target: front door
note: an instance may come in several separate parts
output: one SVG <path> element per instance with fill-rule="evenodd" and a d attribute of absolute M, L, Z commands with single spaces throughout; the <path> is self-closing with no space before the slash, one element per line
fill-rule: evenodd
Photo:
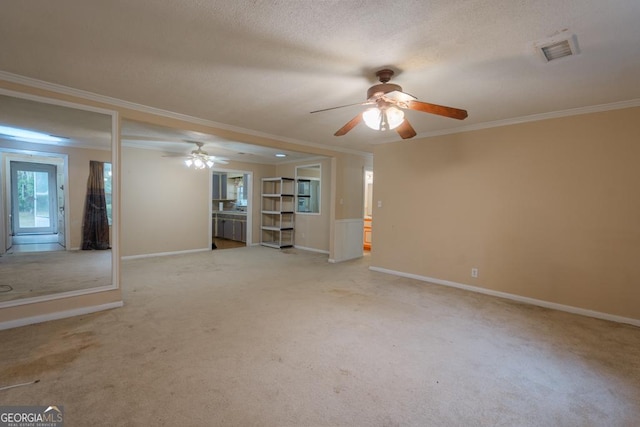
<path fill-rule="evenodd" d="M 56 166 L 49 164 L 10 161 L 12 213 L 11 222 L 13 236 L 40 234 L 56 234 L 58 229 L 58 205 L 57 201 L 58 195 L 56 187 Z"/>

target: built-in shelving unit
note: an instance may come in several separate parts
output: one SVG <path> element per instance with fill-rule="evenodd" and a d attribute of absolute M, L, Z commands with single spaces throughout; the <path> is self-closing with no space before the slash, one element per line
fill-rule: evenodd
<path fill-rule="evenodd" d="M 276 248 L 281 248 L 292 247 L 294 243 L 294 210 L 295 196 L 294 194 L 295 180 L 291 178 L 278 177 L 276 178 L 262 178 L 261 211 L 261 244 L 265 246 Z"/>

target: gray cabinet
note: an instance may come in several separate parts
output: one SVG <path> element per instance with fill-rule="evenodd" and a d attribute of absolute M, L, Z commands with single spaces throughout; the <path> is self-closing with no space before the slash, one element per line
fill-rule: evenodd
<path fill-rule="evenodd" d="M 214 237 L 238 241 L 246 242 L 246 217 L 240 214 L 226 213 L 214 213 L 212 221 L 213 231 Z"/>
<path fill-rule="evenodd" d="M 246 221 L 242 221 L 237 220 L 233 221 L 233 240 L 242 241 L 242 242 L 246 242 Z"/>
<path fill-rule="evenodd" d="M 213 224 L 214 223 L 215 224 L 213 234 L 214 232 L 214 237 L 218 237 L 221 238 L 223 237 L 224 225 L 223 219 L 218 216 L 218 215 L 214 214 Z"/>
<path fill-rule="evenodd" d="M 227 173 L 212 173 L 212 200 L 223 200 L 227 199 Z"/>
<path fill-rule="evenodd" d="M 222 237 L 226 239 L 235 240 L 234 237 L 234 224 L 235 220 L 231 219 L 224 219 L 223 222 L 223 235 Z"/>

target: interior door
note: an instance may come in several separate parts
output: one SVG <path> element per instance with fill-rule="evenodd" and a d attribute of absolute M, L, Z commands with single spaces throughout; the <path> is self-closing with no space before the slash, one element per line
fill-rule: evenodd
<path fill-rule="evenodd" d="M 28 234 L 56 234 L 58 227 L 56 177 L 56 166 L 50 164 L 10 161 L 11 174 L 12 226 L 12 234 L 16 236 Z"/>

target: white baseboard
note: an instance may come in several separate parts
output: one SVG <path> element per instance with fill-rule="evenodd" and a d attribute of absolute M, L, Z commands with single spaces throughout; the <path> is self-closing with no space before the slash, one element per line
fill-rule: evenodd
<path fill-rule="evenodd" d="M 329 255 L 329 251 L 325 250 L 318 249 L 314 248 L 300 246 L 298 245 L 294 245 L 295 248 L 298 249 L 313 252 L 325 254 Z"/>
<path fill-rule="evenodd" d="M 156 257 L 165 256 L 177 255 L 193 253 L 211 251 L 211 248 L 206 248 L 202 249 L 196 249 L 181 251 L 168 252 L 154 253 L 137 255 L 127 256 L 122 256 L 120 260 L 127 260 Z"/>
<path fill-rule="evenodd" d="M 378 267 L 370 266 L 369 269 L 373 271 L 409 278 L 440 285 L 452 287 L 469 291 L 488 295 L 542 307 L 571 313 L 615 322 L 628 324 L 640 327 L 640 319 L 629 318 L 576 307 L 546 301 L 488 289 L 440 279 L 408 273 Z"/>
<path fill-rule="evenodd" d="M 339 263 L 356 259 L 362 258 L 363 254 L 361 254 L 361 255 L 349 257 L 350 258 L 338 259 L 340 260 L 332 259 L 331 258 L 327 261 L 330 263 Z"/>
<path fill-rule="evenodd" d="M 123 307 L 123 301 L 109 303 L 95 306 L 83 307 L 65 311 L 51 313 L 35 316 L 18 319 L 4 322 L 0 322 L 0 330 L 8 329 L 39 323 L 66 318 L 117 308 Z"/>

